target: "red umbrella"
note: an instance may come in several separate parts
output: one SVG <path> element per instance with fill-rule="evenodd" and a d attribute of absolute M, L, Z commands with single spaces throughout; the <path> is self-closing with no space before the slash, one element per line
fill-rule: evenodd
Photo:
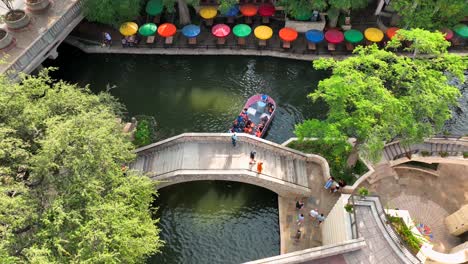
<path fill-rule="evenodd" d="M 279 36 L 283 41 L 290 42 L 294 41 L 298 37 L 298 33 L 295 29 L 288 27 L 284 27 L 286 28 L 282 28 L 279 32 Z"/>
<path fill-rule="evenodd" d="M 231 31 L 230 27 L 228 25 L 224 24 L 218 24 L 212 27 L 212 34 L 217 37 L 222 38 L 228 36 Z"/>
<path fill-rule="evenodd" d="M 386 33 L 389 39 L 392 39 L 396 34 L 399 29 L 400 28 L 395 27 L 391 27 L 387 29 Z"/>
<path fill-rule="evenodd" d="M 257 7 L 255 5 L 249 4 L 245 4 L 240 7 L 240 10 L 243 16 L 250 17 L 255 16 L 257 12 Z"/>
<path fill-rule="evenodd" d="M 445 33 L 445 39 L 448 40 L 452 39 L 454 34 L 453 31 L 447 28 L 443 28 L 442 30 L 441 28 L 441 31 L 444 35 Z"/>
<path fill-rule="evenodd" d="M 262 4 L 258 9 L 258 14 L 261 16 L 268 17 L 273 16 L 273 15 L 275 12 L 276 11 L 274 6 L 271 4 Z"/>
<path fill-rule="evenodd" d="M 159 26 L 157 30 L 159 35 L 163 37 L 169 37 L 173 36 L 176 32 L 176 30 L 177 30 L 175 25 L 170 23 L 164 23 Z"/>
<path fill-rule="evenodd" d="M 337 44 L 341 43 L 344 39 L 344 35 L 342 32 L 335 29 L 330 29 L 332 30 L 328 30 L 325 34 L 325 38 L 327 41 L 328 42 L 332 44 Z"/>

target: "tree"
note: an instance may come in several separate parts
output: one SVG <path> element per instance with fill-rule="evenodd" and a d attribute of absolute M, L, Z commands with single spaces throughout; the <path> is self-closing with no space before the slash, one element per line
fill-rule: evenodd
<path fill-rule="evenodd" d="M 294 18 L 298 18 L 303 17 L 310 16 L 314 10 L 322 11 L 326 10 L 326 9 L 328 5 L 326 0 L 283 0 L 279 2 L 280 3 L 278 4 L 284 6 L 286 11 L 288 15 Z"/>
<path fill-rule="evenodd" d="M 113 0 L 83 0 L 83 9 L 84 15 L 89 21 L 93 21 L 118 27 L 124 22 L 133 20 L 140 15 L 142 7 L 145 2 L 144 0 L 121 0 L 117 1 Z"/>
<path fill-rule="evenodd" d="M 315 129 L 310 129 L 308 121 L 296 126 L 295 134 L 300 138 L 313 136 L 325 130 L 327 134 L 337 138 L 350 137 L 356 138 L 356 143 L 348 159 L 348 165 L 353 167 L 357 160 L 357 153 L 374 162 L 379 161 L 384 143 L 400 136 L 403 146 L 422 141 L 424 137 L 429 137 L 440 131 L 446 120 L 451 117 L 451 107 L 457 104 L 457 100 L 460 95 L 459 90 L 448 82 L 449 78 L 456 77 L 463 81 L 463 73 L 467 65 L 460 56 L 445 53 L 431 58 L 412 59 L 379 49 L 374 45 L 369 47 L 358 47 L 355 51 L 356 56 L 350 57 L 341 61 L 330 59 L 321 59 L 314 61 L 314 68 L 319 69 L 332 69 L 332 75 L 328 78 L 319 82 L 318 89 L 308 96 L 313 100 L 322 100 L 330 107 L 326 120 L 322 121 L 316 121 Z M 319 123 L 322 128 L 317 128 Z"/>
<path fill-rule="evenodd" d="M 413 52 L 413 58 L 417 56 L 418 53 L 428 54 L 435 55 L 439 55 L 447 52 L 447 48 L 451 45 L 449 41 L 445 40 L 444 35 L 440 32 L 431 32 L 426 30 L 420 29 L 414 29 L 410 30 L 400 29 L 392 39 L 387 45 L 387 48 L 398 48 L 402 46 L 404 42 L 408 42 L 411 44 L 407 47 L 403 49 Z"/>
<path fill-rule="evenodd" d="M 400 26 L 407 28 L 421 28 L 431 30 L 439 30 L 445 27 L 451 27 L 456 24 L 468 15 L 468 6 L 465 0 L 434 0 L 430 1 L 424 0 L 392 0 L 391 3 L 392 6 L 402 18 L 400 24 Z"/>
<path fill-rule="evenodd" d="M 116 116 L 122 109 L 119 103 L 106 92 L 95 96 L 86 88 L 82 88 L 62 82 L 52 82 L 46 69 L 36 77 L 24 76 L 21 83 L 13 83 L 4 76 L 0 76 L 0 178 L 0 257 L 3 263 L 79 263 L 83 262 L 96 263 L 139 263 L 148 255 L 159 251 L 162 243 L 159 239 L 159 231 L 149 208 L 155 194 L 154 185 L 151 180 L 132 171 L 122 172 L 121 166 L 134 159 L 133 148 L 128 135 L 122 133 L 122 126 L 115 121 Z"/>
<path fill-rule="evenodd" d="M 367 6 L 369 2 L 366 0 L 329 0 L 329 4 L 331 8 L 334 8 L 345 11 L 348 11 L 352 9 L 359 9 L 363 8 Z"/>

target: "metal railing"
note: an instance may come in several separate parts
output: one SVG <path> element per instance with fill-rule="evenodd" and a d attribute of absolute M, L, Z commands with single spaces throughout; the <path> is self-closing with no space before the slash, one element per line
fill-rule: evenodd
<path fill-rule="evenodd" d="M 350 197 L 351 203 L 353 207 L 352 213 L 349 213 L 350 221 L 351 222 L 352 238 L 355 239 L 359 238 L 359 231 L 358 227 L 356 214 L 355 205 L 354 195 L 351 195 Z M 349 204 L 349 199 L 348 202 Z"/>

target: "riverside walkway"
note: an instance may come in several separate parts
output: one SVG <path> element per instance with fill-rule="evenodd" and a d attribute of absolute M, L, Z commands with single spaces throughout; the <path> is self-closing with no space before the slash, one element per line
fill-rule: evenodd
<path fill-rule="evenodd" d="M 302 153 L 274 143 L 249 135 L 239 134 L 237 147 L 233 147 L 231 143 L 231 133 L 188 133 L 174 137 L 137 149 L 137 159 L 130 167 L 144 172 L 153 179 L 162 182 L 157 186 L 160 188 L 177 183 L 200 180 L 222 180 L 243 182 L 260 186 L 271 190 L 284 197 L 301 196 L 311 196 L 310 181 L 322 181 L 321 175 L 311 175 L 313 171 L 322 170 L 320 163 L 322 157 Z M 249 165 L 250 153 L 253 149 L 257 153 L 255 159 L 259 162 L 263 162 L 263 173 L 257 173 L 257 165 Z"/>

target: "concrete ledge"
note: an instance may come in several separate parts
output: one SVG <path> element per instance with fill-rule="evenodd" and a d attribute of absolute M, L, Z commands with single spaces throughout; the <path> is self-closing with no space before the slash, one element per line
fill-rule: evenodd
<path fill-rule="evenodd" d="M 317 247 L 290 253 L 276 256 L 262 259 L 248 262 L 245 264 L 258 264 L 262 263 L 287 264 L 301 263 L 337 255 L 358 250 L 366 246 L 364 238 L 355 239 L 332 245 L 324 246 Z"/>
<path fill-rule="evenodd" d="M 392 168 L 395 170 L 400 171 L 398 170 L 405 171 L 416 171 L 421 172 L 437 177 L 439 177 L 439 173 L 437 171 L 429 169 L 417 167 L 415 166 L 406 165 L 408 166 L 401 165 L 403 166 L 399 166 Z"/>

